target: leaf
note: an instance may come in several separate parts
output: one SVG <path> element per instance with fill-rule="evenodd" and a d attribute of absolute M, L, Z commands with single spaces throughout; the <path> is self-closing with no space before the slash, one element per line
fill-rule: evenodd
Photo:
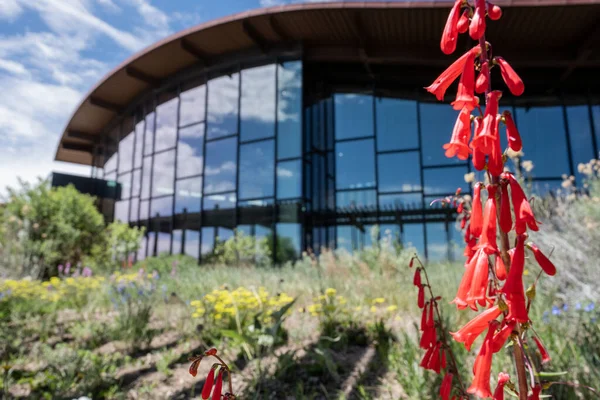
<path fill-rule="evenodd" d="M 557 371 L 555 372 L 540 372 L 539 371 L 538 376 L 544 378 L 549 378 L 563 376 L 568 374 L 568 371 Z"/>

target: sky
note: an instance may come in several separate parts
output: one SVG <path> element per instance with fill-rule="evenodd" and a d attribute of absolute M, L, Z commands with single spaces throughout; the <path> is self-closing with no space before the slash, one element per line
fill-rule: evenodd
<path fill-rule="evenodd" d="M 31 0 L 0 0 L 0 126 L 0 196 L 6 194 L 6 187 L 18 187 L 18 178 L 32 182 L 38 177 L 47 178 L 52 171 L 89 175 L 89 167 L 53 161 L 60 136 L 72 113 L 87 91 L 110 70 L 132 54 L 168 35 L 203 22 L 227 15 L 261 7 L 275 6 L 303 0 Z"/>

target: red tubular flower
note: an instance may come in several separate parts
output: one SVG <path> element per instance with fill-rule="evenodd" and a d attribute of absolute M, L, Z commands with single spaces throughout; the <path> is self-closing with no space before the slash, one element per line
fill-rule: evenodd
<path fill-rule="evenodd" d="M 525 296 L 522 278 L 523 276 L 525 259 L 524 254 L 524 247 L 525 235 L 519 235 L 517 238 L 517 243 L 512 256 L 511 266 L 504 286 L 501 291 L 505 294 L 509 312 L 507 317 L 508 321 L 525 322 L 529 320 L 527 313 Z"/>
<path fill-rule="evenodd" d="M 466 33 L 469 28 L 469 10 L 465 9 L 462 14 L 457 24 L 457 29 L 459 33 Z"/>
<path fill-rule="evenodd" d="M 483 119 L 481 131 L 476 133 L 471 145 L 472 149 L 477 149 L 487 155 L 492 153 L 494 149 L 494 142 L 497 137 L 497 125 L 498 121 L 496 117 L 498 112 L 498 102 L 502 95 L 502 91 L 493 91 L 487 94 L 486 108 Z"/>
<path fill-rule="evenodd" d="M 541 341 L 537 336 L 533 336 L 533 339 L 536 344 L 542 358 L 542 363 L 546 363 L 550 361 L 552 359 L 551 358 L 548 352 Z"/>
<path fill-rule="evenodd" d="M 477 249 L 477 254 L 474 258 L 476 263 L 470 288 L 467 298 L 467 303 L 471 309 L 478 311 L 477 304 L 478 302 L 480 306 L 486 306 L 486 290 L 488 285 L 489 267 L 488 256 L 483 248 Z"/>
<path fill-rule="evenodd" d="M 465 62 L 460 80 L 458 86 L 457 95 L 455 101 L 451 103 L 451 104 L 455 110 L 459 110 L 466 108 L 470 111 L 477 107 L 480 98 L 474 96 L 475 86 L 475 73 L 474 68 L 475 56 L 474 52 L 470 52 Z"/>
<path fill-rule="evenodd" d="M 457 208 L 457 213 L 461 214 L 464 210 L 464 203 L 462 202 L 460 202 Z M 464 227 L 463 228 L 464 230 Z"/>
<path fill-rule="evenodd" d="M 508 233 L 512 228 L 512 218 L 511 209 L 508 191 L 507 185 L 501 185 L 501 194 L 500 217 L 500 228 L 504 233 Z"/>
<path fill-rule="evenodd" d="M 510 148 L 514 151 L 519 152 L 522 148 L 522 142 L 520 134 L 512 117 L 512 114 L 508 111 L 504 111 L 502 114 L 504 118 L 504 122 L 506 126 L 507 138 L 508 144 Z"/>
<path fill-rule="evenodd" d="M 478 40 L 482 37 L 485 32 L 486 27 L 485 18 L 486 8 L 486 4 L 485 0 L 475 0 L 475 11 L 470 24 L 469 29 L 469 33 L 472 39 Z"/>
<path fill-rule="evenodd" d="M 218 374 L 212 397 L 212 400 L 219 400 L 221 399 L 223 380 L 223 374 L 224 370 L 220 369 L 218 373 Z"/>
<path fill-rule="evenodd" d="M 492 152 L 489 157 L 488 164 L 488 170 L 492 176 L 500 176 L 504 170 L 504 165 L 503 154 L 501 146 L 500 139 L 498 132 L 499 121 L 501 120 L 501 116 L 497 115 L 494 129 L 496 130 L 496 136 L 493 143 L 493 148 Z"/>
<path fill-rule="evenodd" d="M 495 257 L 495 273 L 497 278 L 501 281 L 505 280 L 507 274 L 505 265 L 500 254 L 498 252 Z"/>
<path fill-rule="evenodd" d="M 539 400 L 542 389 L 542 387 L 538 385 L 537 385 L 532 388 L 532 394 L 526 399 L 531 400 Z"/>
<path fill-rule="evenodd" d="M 504 387 L 506 383 L 510 380 L 510 376 L 504 372 L 500 372 L 498 376 L 498 383 L 493 395 L 493 400 L 504 400 Z"/>
<path fill-rule="evenodd" d="M 209 371 L 209 372 L 205 380 L 205 382 L 202 390 L 201 397 L 204 400 L 206 400 L 210 398 L 210 394 L 212 390 L 214 381 L 214 365 Z"/>
<path fill-rule="evenodd" d="M 510 193 L 515 213 L 515 230 L 518 235 L 520 235 L 526 232 L 527 227 L 534 231 L 538 231 L 539 229 L 530 205 L 523 190 L 518 182 L 511 173 L 503 173 L 502 178 L 508 180 L 511 187 Z"/>
<path fill-rule="evenodd" d="M 490 321 L 488 331 L 474 363 L 474 378 L 472 384 L 467 390 L 467 392 L 483 398 L 492 397 L 490 381 L 492 358 L 493 353 L 491 347 L 494 333 L 499 323 L 498 321 Z"/>
<path fill-rule="evenodd" d="M 202 357 L 201 356 L 199 357 L 194 358 L 196 359 L 191 360 L 192 362 L 189 368 L 188 372 L 194 377 L 197 375 L 197 371 L 200 363 L 202 361 Z"/>
<path fill-rule="evenodd" d="M 421 276 L 421 272 L 420 268 L 417 268 L 415 271 L 413 279 L 413 285 L 419 287 L 422 285 Z"/>
<path fill-rule="evenodd" d="M 458 331 L 454 333 L 450 332 L 454 339 L 456 341 L 465 345 L 466 349 L 470 351 L 472 344 L 483 331 L 488 328 L 489 322 L 495 320 L 502 312 L 499 306 L 493 306 L 478 315 L 466 324 Z"/>
<path fill-rule="evenodd" d="M 440 390 L 440 396 L 442 400 L 450 400 L 450 396 L 452 388 L 453 373 L 447 373 L 444 378 L 441 385 Z"/>
<path fill-rule="evenodd" d="M 495 57 L 494 59 L 499 66 L 501 71 L 501 75 L 504 81 L 512 94 L 516 96 L 520 96 L 524 91 L 524 83 L 508 62 L 501 57 Z"/>
<path fill-rule="evenodd" d="M 427 319 L 427 314 L 429 306 L 430 303 L 428 301 L 427 304 L 426 302 L 422 311 L 421 321 L 420 325 L 420 329 L 422 332 L 425 331 L 426 327 Z"/>
<path fill-rule="evenodd" d="M 475 55 L 479 55 L 481 51 L 480 46 L 477 45 L 463 55 L 447 68 L 430 86 L 425 88 L 429 92 L 435 95 L 439 101 L 443 101 L 445 93 L 448 88 L 462 72 L 467 59 L 471 53 L 475 53 Z"/>
<path fill-rule="evenodd" d="M 475 253 L 475 248 L 477 245 L 477 239 L 473 237 L 466 241 L 466 245 L 463 254 L 467 259 L 467 263 L 470 261 Z"/>
<path fill-rule="evenodd" d="M 484 93 L 488 87 L 489 83 L 489 64 L 486 62 L 481 65 L 481 69 L 478 77 L 477 78 L 475 85 L 475 89 L 476 93 Z"/>
<path fill-rule="evenodd" d="M 487 9 L 488 15 L 491 20 L 496 20 L 500 19 L 502 15 L 502 11 L 500 7 L 494 4 L 490 3 L 487 4 Z"/>
<path fill-rule="evenodd" d="M 516 326 L 516 322 L 512 321 L 507 323 L 505 319 L 499 332 L 495 334 L 493 339 L 492 348 L 493 353 L 497 353 L 502 349 Z"/>
<path fill-rule="evenodd" d="M 532 251 L 536 260 L 542 269 L 547 275 L 552 276 L 556 274 L 556 268 L 554 264 L 541 252 L 537 245 L 529 242 L 528 246 Z"/>
<path fill-rule="evenodd" d="M 462 160 L 467 160 L 471 151 L 468 145 L 471 133 L 470 110 L 465 106 L 461 111 L 456 121 L 450 142 L 444 145 L 443 147 L 446 151 L 445 156 L 449 158 L 456 156 Z"/>
<path fill-rule="evenodd" d="M 471 288 L 471 286 L 476 267 L 477 262 L 479 257 L 477 256 L 483 251 L 477 250 L 475 255 L 465 264 L 465 273 L 464 273 L 456 295 L 452 303 L 456 304 L 458 309 L 465 309 L 468 304 L 468 298 Z"/>
<path fill-rule="evenodd" d="M 419 286 L 417 303 L 419 308 L 423 308 L 425 303 L 425 297 L 424 288 L 422 284 L 421 286 Z"/>
<path fill-rule="evenodd" d="M 435 346 L 428 348 L 423 357 L 420 363 L 420 366 L 423 368 L 427 369 L 428 364 L 429 365 L 431 357 L 432 357 L 434 349 Z"/>
<path fill-rule="evenodd" d="M 496 239 L 497 226 L 496 201 L 496 187 L 492 185 L 487 185 L 488 196 L 483 213 L 483 225 L 481 238 L 478 247 L 483 249 L 487 255 L 497 254 L 498 250 Z"/>
<path fill-rule="evenodd" d="M 422 335 L 420 343 L 420 348 L 427 349 L 433 346 L 436 342 L 437 338 L 437 334 L 435 326 L 434 313 L 435 307 L 433 303 L 429 303 L 429 307 L 427 316 L 427 320 L 425 324 L 425 328 Z"/>
<path fill-rule="evenodd" d="M 438 374 L 441 372 L 441 368 L 440 349 L 441 342 L 437 341 L 435 344 L 432 348 L 433 348 L 433 352 L 429 360 L 429 362 L 426 368 Z"/>
<path fill-rule="evenodd" d="M 217 354 L 218 350 L 215 348 L 211 348 L 206 351 L 205 351 L 204 355 L 207 356 L 215 356 Z"/>
<path fill-rule="evenodd" d="M 455 52 L 458 35 L 458 29 L 457 27 L 460 16 L 460 11 L 462 4 L 462 0 L 456 0 L 452 9 L 449 15 L 442 35 L 440 45 L 441 49 L 444 54 L 450 54 Z"/>
<path fill-rule="evenodd" d="M 474 188 L 473 195 L 471 217 L 471 232 L 473 236 L 477 238 L 481 236 L 483 224 L 482 217 L 482 208 L 480 196 L 481 186 L 483 186 L 479 183 L 477 183 Z"/>

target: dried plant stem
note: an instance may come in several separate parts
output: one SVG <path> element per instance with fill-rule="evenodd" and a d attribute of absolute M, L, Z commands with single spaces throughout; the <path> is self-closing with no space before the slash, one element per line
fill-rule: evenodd
<path fill-rule="evenodd" d="M 213 355 L 221 364 L 222 366 L 228 374 L 228 379 L 229 393 L 233 394 L 232 381 L 232 373 L 228 365 L 217 355 Z"/>

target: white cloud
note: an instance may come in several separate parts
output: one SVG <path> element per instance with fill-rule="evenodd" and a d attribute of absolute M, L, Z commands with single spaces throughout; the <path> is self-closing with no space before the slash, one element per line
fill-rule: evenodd
<path fill-rule="evenodd" d="M 23 64 L 14 61 L 2 59 L 0 59 L 0 69 L 4 70 L 12 74 L 17 75 L 29 75 L 29 73 Z"/>
<path fill-rule="evenodd" d="M 120 7 L 115 4 L 112 0 L 97 0 L 98 4 L 99 4 L 106 10 L 113 13 L 119 13 L 122 11 Z"/>
<path fill-rule="evenodd" d="M 261 7 L 269 7 L 286 4 L 285 1 L 281 0 L 260 0 L 260 2 L 259 3 Z"/>
<path fill-rule="evenodd" d="M 0 3 L 0 19 L 12 20 L 21 14 L 23 10 L 22 8 L 16 0 L 2 0 Z"/>

